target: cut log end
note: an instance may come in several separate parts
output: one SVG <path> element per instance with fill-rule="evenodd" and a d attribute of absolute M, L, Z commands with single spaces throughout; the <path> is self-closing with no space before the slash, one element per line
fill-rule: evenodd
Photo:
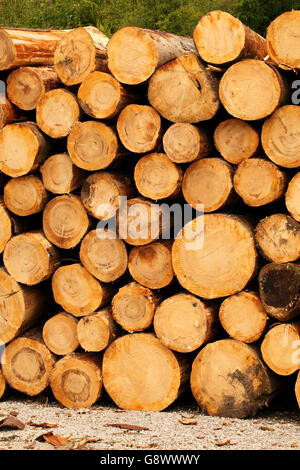
<path fill-rule="evenodd" d="M 1 368 L 0 369 L 0 400 L 4 397 L 7 386 L 6 385 L 6 381 Z"/>
<path fill-rule="evenodd" d="M 296 399 L 300 410 L 300 372 L 298 372 L 297 378 L 295 386 L 295 391 Z"/>
<path fill-rule="evenodd" d="M 43 210 L 48 200 L 48 194 L 40 178 L 33 175 L 13 178 L 4 186 L 4 201 L 7 208 L 13 213 L 23 217 L 39 213 Z"/>
<path fill-rule="evenodd" d="M 163 145 L 165 153 L 168 155 L 169 159 L 175 163 L 187 163 L 208 156 L 211 151 L 211 144 L 208 132 L 204 129 L 188 123 L 175 123 L 168 128 L 163 137 Z"/>
<path fill-rule="evenodd" d="M 272 21 L 267 30 L 266 43 L 268 53 L 270 57 L 277 65 L 294 69 L 300 69 L 300 58 L 297 39 L 300 31 L 300 13 L 297 9 L 283 13 Z"/>
<path fill-rule="evenodd" d="M 55 315 L 45 322 L 42 333 L 43 339 L 46 345 L 50 351 L 57 355 L 65 355 L 73 353 L 79 346 L 79 343 L 77 335 L 77 319 L 66 313 L 60 313 Z"/>
<path fill-rule="evenodd" d="M 300 199 L 300 172 L 293 177 L 289 183 L 286 193 L 285 198 L 286 206 L 288 210 L 294 219 L 300 222 L 300 207 L 299 203 Z"/>
<path fill-rule="evenodd" d="M 100 352 L 107 348 L 112 341 L 117 337 L 116 333 L 117 329 L 112 316 L 110 307 L 95 313 L 87 316 L 80 319 L 78 323 L 77 330 L 78 339 L 81 347 L 88 352 Z"/>
<path fill-rule="evenodd" d="M 70 193 L 79 187 L 80 187 L 84 180 L 85 176 L 85 172 L 80 169 L 75 165 L 73 163 L 67 153 L 54 154 L 46 160 L 40 168 L 43 182 L 45 188 L 52 193 L 57 194 L 65 194 Z"/>

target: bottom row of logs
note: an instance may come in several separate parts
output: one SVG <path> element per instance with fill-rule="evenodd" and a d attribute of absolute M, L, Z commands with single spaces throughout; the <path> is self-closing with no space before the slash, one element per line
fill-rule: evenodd
<path fill-rule="evenodd" d="M 191 360 L 187 359 L 186 355 L 171 351 L 157 338 L 151 333 L 139 333 L 127 334 L 114 340 L 103 354 L 86 352 L 69 354 L 59 359 L 49 351 L 42 339 L 41 330 L 34 329 L 10 342 L 6 347 L 2 355 L 2 366 L 3 376 L 0 370 L 0 398 L 5 394 L 6 383 L 13 388 L 30 396 L 36 396 L 49 385 L 57 401 L 69 408 L 91 407 L 101 397 L 103 386 L 116 405 L 122 409 L 133 410 L 161 411 L 169 406 L 190 385 L 192 393 L 202 409 L 212 415 L 226 416 L 243 418 L 255 415 L 259 409 L 267 405 L 280 389 L 280 378 L 265 365 L 256 346 L 246 344 L 234 339 L 223 339 L 207 344 L 194 359 L 191 368 Z M 300 404 L 300 380 L 299 375 L 296 386 L 296 395 Z"/>

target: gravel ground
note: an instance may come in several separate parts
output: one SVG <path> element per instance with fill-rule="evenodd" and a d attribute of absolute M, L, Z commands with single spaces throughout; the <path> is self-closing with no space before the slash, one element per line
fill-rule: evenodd
<path fill-rule="evenodd" d="M 0 450 L 10 449 L 15 450 L 33 449 L 42 450 L 57 449 L 54 445 L 44 441 L 42 435 L 49 432 L 69 439 L 66 448 L 77 448 L 99 450 L 128 450 L 143 449 L 182 450 L 186 449 L 195 450 L 300 450 L 300 414 L 294 403 L 280 403 L 260 413 L 253 419 L 238 419 L 214 417 L 203 414 L 190 396 L 183 398 L 167 410 L 162 412 L 140 412 L 119 410 L 108 398 L 89 409 L 73 410 L 64 408 L 47 395 L 43 395 L 37 399 L 25 399 L 19 395 L 10 395 L 6 401 L 0 402 L 0 422 L 10 414 L 25 423 L 24 430 L 0 429 Z M 129 430 L 107 424 L 121 424 L 141 426 L 149 429 L 143 430 Z M 53 428 L 34 425 L 44 423 L 57 425 Z M 184 424 L 178 420 L 185 420 L 196 424 Z M 95 442 L 85 442 L 89 439 L 97 440 Z"/>

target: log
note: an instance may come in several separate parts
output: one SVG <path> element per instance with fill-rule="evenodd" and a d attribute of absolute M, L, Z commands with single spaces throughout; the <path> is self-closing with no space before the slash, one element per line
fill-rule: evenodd
<path fill-rule="evenodd" d="M 300 208 L 299 204 L 300 196 L 300 172 L 298 172 L 289 182 L 285 196 L 285 201 L 287 209 L 294 219 L 300 222 Z"/>
<path fill-rule="evenodd" d="M 132 180 L 132 177 L 121 172 L 105 172 L 103 171 L 90 174 L 83 183 L 81 190 L 81 200 L 86 210 L 90 215 L 99 220 L 106 220 L 115 216 L 120 206 L 120 202 L 122 197 L 132 198 L 136 193 L 136 189 Z"/>
<path fill-rule="evenodd" d="M 73 29 L 63 36 L 57 44 L 54 57 L 54 66 L 61 81 L 68 86 L 79 84 L 92 72 L 96 70 L 100 70 L 104 72 L 108 71 L 107 65 L 106 50 L 108 39 L 104 34 L 95 27 L 91 26 L 83 27 Z"/>
<path fill-rule="evenodd" d="M 56 362 L 50 377 L 50 385 L 53 393 L 57 401 L 67 408 L 87 408 L 92 406 L 100 398 L 102 391 L 102 377 L 100 360 L 98 356 L 87 353 L 74 353 L 64 357 Z"/>
<path fill-rule="evenodd" d="M 279 385 L 272 373 L 264 363 L 260 356 L 259 351 L 252 346 L 233 339 L 225 339 L 208 344 L 202 349 L 193 362 L 190 380 L 192 392 L 202 410 L 210 415 L 234 418 L 246 418 L 255 416 L 260 409 L 268 405 L 272 398 L 278 393 Z"/>
<path fill-rule="evenodd" d="M 44 186 L 47 190 L 54 194 L 67 194 L 79 188 L 82 184 L 86 176 L 86 173 L 75 165 L 74 164 L 67 153 L 61 153 L 50 156 L 41 166 L 39 170 L 40 170 Z"/>
<path fill-rule="evenodd" d="M 73 353 L 79 346 L 79 341 L 77 335 L 77 327 L 78 319 L 67 313 L 62 312 L 53 316 L 48 320 L 44 324 L 42 332 L 43 339 L 47 347 L 50 351 L 56 355 L 65 355 Z"/>
<path fill-rule="evenodd" d="M 277 324 L 269 330 L 265 336 L 261 346 L 262 357 L 269 368 L 279 375 L 286 376 L 290 375 L 300 369 L 300 356 L 299 352 L 300 340 L 300 322 L 297 323 Z"/>
<path fill-rule="evenodd" d="M 259 340 L 265 332 L 267 325 L 268 317 L 262 306 L 261 302 L 257 293 L 253 291 L 243 291 L 227 298 L 221 304 L 219 312 L 219 318 L 222 326 L 231 338 L 246 343 L 252 343 Z"/>
<path fill-rule="evenodd" d="M 164 134 L 163 139 L 163 147 L 165 152 L 171 161 L 178 164 L 191 162 L 205 157 L 209 155 L 211 151 L 211 140 L 208 132 L 206 129 L 187 123 L 175 123 L 170 126 Z"/>
<path fill-rule="evenodd" d="M 90 224 L 89 218 L 79 197 L 72 194 L 68 194 L 66 195 L 58 196 L 49 201 L 44 210 L 43 215 L 43 230 L 47 239 L 57 247 L 65 249 L 70 249 L 78 245 L 85 234 L 88 231 Z"/>
<path fill-rule="evenodd" d="M 12 123 L 25 121 L 28 119 L 26 115 L 9 101 L 5 95 L 4 97 L 1 93 L 0 114 L 0 129 L 1 129 L 8 124 L 12 124 Z"/>
<path fill-rule="evenodd" d="M 13 235 L 20 233 L 22 229 L 22 225 L 20 221 L 15 217 L 9 213 L 4 203 L 3 197 L 0 195 L 0 255 L 4 250 L 6 245 Z"/>
<path fill-rule="evenodd" d="M 283 196 L 287 182 L 286 174 L 270 161 L 262 158 L 249 158 L 251 159 L 244 160 L 238 165 L 233 178 L 234 189 L 248 206 L 255 207 L 259 207 L 268 204 L 277 200 Z"/>
<path fill-rule="evenodd" d="M 0 70 L 6 70 L 24 66 L 49 65 L 53 65 L 54 61 L 54 54 L 57 43 L 64 35 L 65 31 L 52 29 L 46 30 L 39 30 L 4 28 L 0 28 L 0 47 L 1 53 L 0 66 Z"/>
<path fill-rule="evenodd" d="M 56 72 L 53 67 L 21 67 L 11 72 L 7 79 L 7 95 L 10 101 L 19 108 L 23 110 L 33 110 L 35 109 L 40 98 L 48 91 L 54 88 L 58 88 L 61 84 L 59 80 Z"/>
<path fill-rule="evenodd" d="M 234 117 L 244 120 L 257 120 L 265 118 L 274 112 L 276 108 L 288 102 L 289 98 L 289 88 L 286 82 L 280 74 L 277 69 L 268 65 L 264 61 L 252 59 L 245 59 L 230 66 L 220 80 L 219 95 L 221 101 L 226 110 Z"/>
<path fill-rule="evenodd" d="M 133 279 L 138 283 L 150 289 L 160 289 L 169 285 L 172 281 L 174 277 L 174 273 L 172 263 L 171 251 L 173 242 L 171 240 L 159 241 L 143 246 L 132 247 L 129 257 L 128 268 Z"/>
<path fill-rule="evenodd" d="M 109 230 L 103 230 L 97 229 L 89 232 L 83 239 L 80 246 L 80 259 L 83 266 L 97 279 L 103 282 L 112 282 L 120 278 L 127 271 L 128 259 L 125 243 L 121 239 L 117 238 L 116 234 Z"/>
<path fill-rule="evenodd" d="M 4 201 L 8 210 L 17 215 L 23 217 L 39 213 L 43 210 L 49 198 L 48 193 L 39 177 L 34 175 L 27 175 L 10 179 L 4 187 Z"/>
<path fill-rule="evenodd" d="M 257 153 L 260 142 L 260 137 L 258 131 L 245 121 L 238 119 L 233 118 L 220 122 L 217 126 L 214 132 L 214 142 L 218 151 L 226 161 L 232 164 L 239 164 L 244 160 L 253 156 Z"/>
<path fill-rule="evenodd" d="M 295 386 L 295 391 L 296 399 L 299 407 L 300 409 L 300 372 L 298 372 L 297 378 Z"/>
<path fill-rule="evenodd" d="M 285 214 L 274 214 L 261 220 L 256 227 L 255 232 L 255 240 L 258 247 L 263 256 L 269 261 L 277 263 L 282 263 L 295 261 L 300 258 L 300 224 L 291 217 Z"/>
<path fill-rule="evenodd" d="M 117 326 L 113 319 L 110 306 L 108 307 L 90 315 L 81 318 L 78 323 L 77 330 L 78 339 L 81 347 L 88 352 L 100 352 L 107 348 L 112 341 L 117 337 Z"/>
<path fill-rule="evenodd" d="M 138 96 L 124 87 L 110 74 L 96 71 L 91 73 L 84 79 L 79 88 L 77 96 L 81 107 L 86 114 L 96 119 L 110 119 L 114 118 L 128 105 L 140 100 Z"/>
<path fill-rule="evenodd" d="M 166 299 L 157 307 L 154 317 L 154 329 L 157 336 L 165 346 L 175 351 L 183 353 L 188 353 L 193 351 L 216 339 L 218 334 L 218 311 L 215 304 L 201 301 L 200 299 L 187 293 L 179 293 Z"/>
<path fill-rule="evenodd" d="M 0 268 L 0 340 L 1 344 L 6 344 L 28 329 L 36 325 L 45 314 L 48 301 L 48 295 L 44 288 L 39 286 L 35 287 L 30 287 L 19 284 L 2 268 Z"/>
<path fill-rule="evenodd" d="M 300 166 L 300 158 L 299 154 L 300 144 L 300 136 L 298 136 L 298 128 L 300 124 L 300 110 L 298 106 L 294 105 L 286 105 L 276 110 L 263 124 L 261 138 L 263 148 L 268 157 L 276 164 L 286 168 L 296 168 Z"/>
<path fill-rule="evenodd" d="M 189 360 L 169 350 L 152 334 L 140 333 L 134 333 L 116 339 L 105 351 L 103 359 L 103 381 L 106 391 L 119 408 L 127 410 L 160 411 L 170 406 L 184 390 L 189 377 Z"/>
<path fill-rule="evenodd" d="M 149 79 L 158 67 L 180 56 L 190 53 L 196 53 L 196 49 L 192 38 L 178 36 L 165 32 L 139 28 L 132 26 L 128 26 L 120 29 L 113 34 L 108 43 L 107 48 L 108 66 L 112 74 L 122 83 L 134 85 L 144 82 Z"/>
<path fill-rule="evenodd" d="M 259 59 L 264 59 L 267 55 L 265 39 L 254 31 L 247 27 L 237 18 L 224 11 L 217 10 L 209 12 L 201 17 L 193 32 L 193 39 L 200 56 L 205 62 L 217 65 L 227 64 L 234 61 L 248 58 Z"/>
<path fill-rule="evenodd" d="M 284 69 L 300 69 L 300 57 L 298 49 L 298 41 L 297 39 L 299 30 L 300 16 L 300 12 L 296 9 L 291 11 L 286 11 L 271 22 L 267 29 L 266 44 L 268 54 L 273 61 L 280 67 Z"/>
<path fill-rule="evenodd" d="M 31 286 L 38 284 L 50 278 L 53 273 L 61 265 L 60 255 L 56 247 L 51 244 L 44 235 L 42 231 L 33 231 L 17 235 L 11 238 L 6 245 L 3 255 L 3 262 L 8 273 L 18 282 Z"/>
<path fill-rule="evenodd" d="M 3 373 L 7 382 L 12 388 L 29 396 L 35 396 L 41 393 L 49 384 L 49 378 L 55 362 L 55 357 L 48 349 L 44 343 L 39 329 L 35 329 L 29 331 L 22 336 L 13 340 L 5 347 L 4 360 L 2 355 L 2 367 Z"/>
<path fill-rule="evenodd" d="M 257 263 L 257 255 L 251 228 L 247 222 L 238 216 L 227 214 L 205 214 L 194 219 L 186 224 L 176 237 L 172 250 L 172 258 L 173 268 L 180 284 L 189 292 L 205 299 L 212 299 L 232 295 L 243 290 L 255 274 Z"/>
<path fill-rule="evenodd" d="M 163 153 L 150 153 L 139 159 L 135 167 L 134 174 L 135 183 L 139 193 L 143 196 L 152 200 L 171 199 L 175 199 L 180 195 L 183 175 L 183 171 L 181 167 L 170 161 L 167 155 Z"/>
<path fill-rule="evenodd" d="M 272 317 L 280 321 L 284 322 L 294 319 L 300 312 L 300 296 L 299 292 L 300 280 L 300 266 L 292 263 L 285 263 L 281 264 L 275 263 L 271 263 L 262 267 L 259 274 L 259 285 L 260 297 L 264 310 Z"/>
<path fill-rule="evenodd" d="M 153 151 L 158 147 L 162 132 L 161 118 L 157 112 L 151 106 L 134 104 L 128 104 L 121 112 L 118 117 L 117 124 L 117 130 L 120 139 L 125 148 L 134 153 L 144 153 Z"/>
<path fill-rule="evenodd" d="M 37 125 L 33 122 L 28 121 L 23 123 L 7 124 L 0 132 L 0 170 L 7 175 L 13 177 L 22 176 L 35 171 L 46 158 L 49 153 L 49 143 L 45 137 L 40 131 Z"/>
<path fill-rule="evenodd" d="M 107 304 L 110 300 L 113 294 L 113 288 L 109 285 L 102 284 L 97 280 L 82 266 L 78 263 L 70 265 L 62 266 L 56 270 L 52 278 L 52 289 L 55 302 L 61 306 L 64 311 L 78 317 L 84 316 L 94 312 L 101 307 Z"/>
<path fill-rule="evenodd" d="M 69 155 L 74 164 L 80 168 L 90 171 L 95 171 L 104 169 L 116 163 L 122 153 L 118 140 L 116 132 L 110 127 L 101 122 L 93 121 L 86 121 L 81 123 L 77 123 L 73 128 L 67 140 L 67 146 Z"/>
<path fill-rule="evenodd" d="M 113 319 L 126 331 L 130 333 L 147 330 L 151 326 L 156 308 L 160 301 L 161 297 L 147 288 L 135 282 L 132 282 L 120 288 L 116 295 L 112 298 L 112 311 Z"/>
<path fill-rule="evenodd" d="M 227 162 L 220 158 L 215 158 L 209 157 L 191 163 L 184 174 L 182 185 L 182 190 L 185 201 L 195 209 L 202 204 L 204 212 L 212 212 L 224 208 L 234 202 L 233 177 L 234 171 L 232 166 Z"/>
<path fill-rule="evenodd" d="M 80 120 L 81 112 L 76 96 L 69 90 L 61 88 L 57 88 L 47 92 L 40 98 L 36 107 L 36 121 L 39 127 L 44 133 L 53 138 L 57 139 L 65 137 L 69 135 L 74 125 Z"/>
<path fill-rule="evenodd" d="M 208 120 L 214 117 L 219 108 L 219 98 L 218 93 L 219 81 L 211 70 L 194 54 L 189 54 L 173 60 L 158 68 L 149 81 L 148 98 L 150 103 L 163 117 L 172 122 L 189 123 L 195 123 Z"/>
<path fill-rule="evenodd" d="M 0 400 L 3 399 L 4 396 L 7 388 L 6 382 L 1 368 L 0 369 Z"/>

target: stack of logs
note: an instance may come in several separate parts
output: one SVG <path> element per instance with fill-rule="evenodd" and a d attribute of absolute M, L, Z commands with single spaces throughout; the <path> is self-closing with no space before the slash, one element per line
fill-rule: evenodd
<path fill-rule="evenodd" d="M 120 28 L 110 39 L 92 26 L 66 31 L 0 30 L 1 103 L 0 108 L 0 340 L 1 344 L 0 399 L 9 387 L 34 397 L 50 386 L 56 399 L 67 408 L 91 407 L 106 391 L 119 408 L 139 410 L 164 410 L 184 391 L 190 389 L 202 410 L 214 416 L 251 417 L 279 393 L 292 392 L 300 407 L 300 216 L 300 109 L 295 103 L 297 71 L 300 67 L 298 36 L 300 11 L 286 12 L 269 25 L 266 40 L 224 11 L 213 11 L 200 18 L 191 38 L 133 27 Z M 179 214 L 186 224 L 177 233 Z M 148 216 L 155 213 L 155 225 Z"/>

